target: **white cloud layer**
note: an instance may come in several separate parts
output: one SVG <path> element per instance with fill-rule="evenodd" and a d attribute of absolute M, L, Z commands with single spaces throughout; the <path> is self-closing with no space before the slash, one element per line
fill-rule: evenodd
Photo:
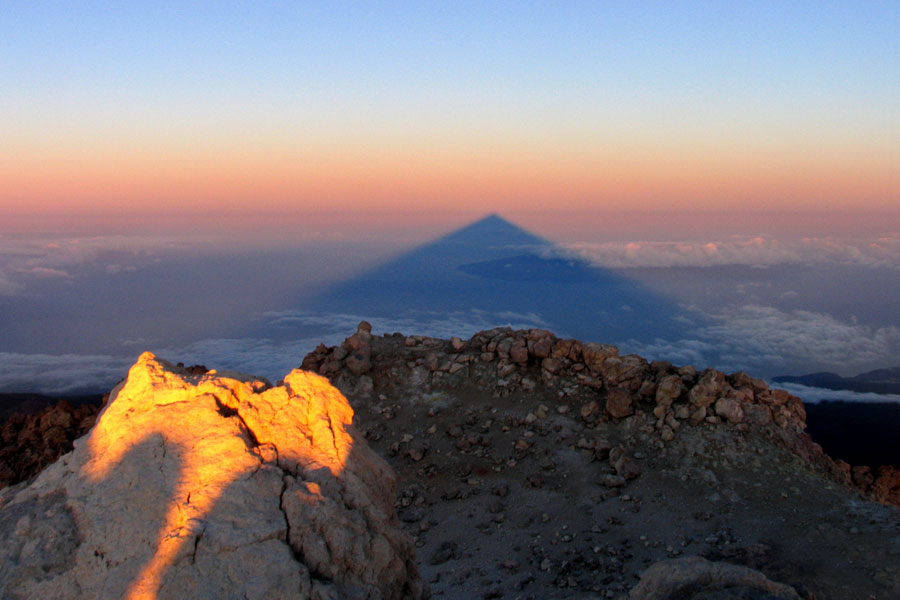
<path fill-rule="evenodd" d="M 664 242 L 642 241 L 598 243 L 581 242 L 562 244 L 564 250 L 600 266 L 614 268 L 641 267 L 700 267 L 730 265 L 743 265 L 762 266 L 782 264 L 835 264 L 871 267 L 883 267 L 900 270 L 900 233 L 892 233 L 870 238 L 854 239 L 823 237 L 811 237 L 792 240 L 781 240 L 762 236 L 750 237 L 735 237 L 724 240 L 699 242 Z M 559 252 L 550 247 L 549 252 Z"/>
<path fill-rule="evenodd" d="M 900 395 L 856 392 L 843 390 L 834 390 L 791 383 L 784 383 L 770 382 L 771 387 L 784 389 L 808 403 L 816 403 L 832 401 L 879 403 L 900 403 Z"/>
<path fill-rule="evenodd" d="M 23 391 L 56 394 L 107 391 L 123 377 L 140 352 L 148 349 L 168 361 L 202 365 L 219 370 L 233 370 L 267 378 L 273 383 L 301 364 L 303 357 L 321 343 L 336 345 L 355 331 L 359 322 L 366 319 L 358 315 L 290 310 L 264 313 L 261 318 L 267 325 L 292 327 L 302 332 L 304 327 L 314 327 L 322 333 L 287 341 L 277 341 L 265 338 L 219 339 L 202 340 L 180 347 L 142 347 L 137 339 L 132 346 L 134 353 L 129 357 L 100 355 L 0 353 L 0 391 Z M 467 337 L 483 329 L 508 325 L 518 329 L 547 326 L 536 314 L 498 313 L 474 310 L 443 315 L 426 313 L 396 319 L 378 318 L 369 319 L 375 334 L 399 332 L 445 338 L 455 335 Z"/>
<path fill-rule="evenodd" d="M 34 392 L 52 394 L 69 394 L 85 392 L 108 391 L 126 374 L 128 367 L 136 360 L 137 355 L 130 358 L 105 355 L 88 355 L 66 354 L 60 355 L 40 354 L 0 353 L 0 391 L 19 392 Z"/>
<path fill-rule="evenodd" d="M 839 321 L 828 315 L 806 311 L 785 312 L 769 307 L 745 306 L 729 314 L 716 315 L 714 325 L 698 330 L 697 339 L 640 343 L 633 340 L 621 346 L 623 351 L 636 352 L 651 359 L 665 359 L 679 365 L 691 364 L 700 367 L 711 364 L 727 371 L 742 369 L 752 372 L 767 366 L 782 364 L 788 373 L 791 364 L 821 365 L 830 370 L 838 363 L 848 375 L 879 365 L 897 364 L 900 353 L 900 328 L 875 328 Z M 0 391 L 24 391 L 56 394 L 107 391 L 123 377 L 139 353 L 148 348 L 169 361 L 203 365 L 220 370 L 234 370 L 265 377 L 274 383 L 300 364 L 304 356 L 319 344 L 336 345 L 355 331 L 357 324 L 363 319 L 360 315 L 295 311 L 266 312 L 259 317 L 266 325 L 318 332 L 285 342 L 266 338 L 206 339 L 181 347 L 147 347 L 137 340 L 129 357 L 102 355 L 63 355 L 0 353 Z M 548 326 L 535 314 L 495 313 L 474 310 L 445 315 L 423 313 L 394 319 L 370 318 L 375 335 L 397 331 L 446 338 L 455 335 L 466 338 L 483 329 L 508 325 L 516 329 Z M 775 384 L 808 401 L 838 400 L 857 401 L 900 401 L 900 397 L 826 390 L 793 384 Z"/>
<path fill-rule="evenodd" d="M 515 328 L 534 328 L 547 327 L 548 323 L 535 313 L 518 313 L 510 311 L 495 312 L 474 309 L 467 311 L 457 311 L 446 313 L 419 311 L 409 311 L 405 317 L 389 318 L 377 317 L 369 318 L 359 315 L 340 313 L 326 313 L 296 310 L 274 311 L 265 312 L 261 316 L 269 325 L 298 327 L 307 326 L 324 327 L 331 331 L 352 334 L 360 321 L 367 320 L 373 327 L 373 331 L 381 333 L 401 332 L 407 334 L 416 334 L 444 338 L 455 336 L 470 336 L 479 331 L 499 326 L 509 326 Z"/>
<path fill-rule="evenodd" d="M 188 248 L 186 240 L 173 237 L 108 235 L 104 236 L 0 236 L 0 295 L 13 295 L 25 292 L 29 280 L 36 278 L 71 278 L 71 268 L 91 264 L 104 268 L 109 275 L 134 268 L 117 264 L 104 264 L 104 255 L 112 252 L 146 258 L 156 253 L 177 250 L 183 252 Z"/>
<path fill-rule="evenodd" d="M 626 345 L 629 350 L 651 358 L 669 360 L 676 364 L 713 365 L 725 370 L 771 370 L 779 365 L 785 370 L 800 368 L 811 370 L 838 370 L 845 374 L 854 374 L 877 366 L 900 364 L 900 328 L 895 326 L 873 327 L 857 323 L 840 321 L 831 315 L 803 310 L 784 311 L 770 306 L 748 305 L 710 316 L 714 323 L 697 330 L 697 338 L 677 341 L 662 340 L 646 343 L 632 340 Z"/>

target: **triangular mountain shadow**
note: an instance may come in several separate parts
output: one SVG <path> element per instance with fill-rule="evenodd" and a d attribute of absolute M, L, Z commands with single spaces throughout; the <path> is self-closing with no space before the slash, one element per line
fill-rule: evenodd
<path fill-rule="evenodd" d="M 409 252 L 384 265 L 333 287 L 298 308 L 317 312 L 353 314 L 367 318 L 404 319 L 415 320 L 425 315 L 433 322 L 445 314 L 477 313 L 496 326 L 516 322 L 516 315 L 524 315 L 560 335 L 576 337 L 583 340 L 619 343 L 632 339 L 649 342 L 658 338 L 681 339 L 689 328 L 697 327 L 696 319 L 675 303 L 613 271 L 593 266 L 583 259 L 571 256 L 554 244 L 493 214 Z"/>

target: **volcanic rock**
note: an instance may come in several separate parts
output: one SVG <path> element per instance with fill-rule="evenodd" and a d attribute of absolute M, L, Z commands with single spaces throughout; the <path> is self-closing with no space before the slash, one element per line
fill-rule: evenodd
<path fill-rule="evenodd" d="M 63 400 L 35 414 L 13 414 L 0 428 L 0 437 L 2 444 L 0 451 L 0 487 L 17 483 L 33 477 L 63 454 L 72 450 L 74 440 L 83 435 L 92 427 L 100 407 L 93 404 L 82 404 L 74 407 L 68 402 Z"/>
<path fill-rule="evenodd" d="M 886 468 L 858 470 L 855 484 L 848 464 L 830 459 L 805 433 L 805 416 L 801 399 L 742 373 L 729 374 L 620 354 L 614 346 L 557 339 L 547 331 L 494 328 L 457 342 L 396 334 L 370 338 L 371 369 L 357 377 L 344 357 L 329 376 L 357 410 L 356 422 L 376 449 L 392 463 L 404 490 L 417 489 L 396 499 L 407 531 L 415 538 L 420 569 L 438 596 L 449 598 L 624 598 L 641 577 L 653 581 L 652 564 L 683 555 L 695 558 L 694 573 L 705 557 L 724 578 L 737 573 L 719 560 L 755 570 L 752 580 L 789 581 L 803 598 L 900 597 L 900 569 L 896 568 L 897 509 L 866 501 L 897 502 L 896 476 Z M 686 592 L 685 598 L 778 597 L 755 586 L 710 586 Z M 320 374 L 335 357 L 333 348 L 321 347 L 304 359 L 303 366 Z M 740 551 L 761 544 L 772 547 L 764 562 Z M 371 378 L 371 397 L 358 393 L 362 377 Z"/>
<path fill-rule="evenodd" d="M 668 600 L 677 598 L 687 600 L 697 599 L 762 598 L 790 600 L 800 600 L 800 597 L 792 587 L 772 581 L 759 572 L 748 567 L 721 562 L 713 562 L 700 557 L 688 557 L 657 562 L 645 571 L 640 582 L 629 594 L 629 600 Z"/>
<path fill-rule="evenodd" d="M 232 373 L 191 374 L 145 352 L 130 370 L 127 379 L 116 387 L 91 433 L 75 442 L 75 447 L 26 486 L 16 486 L 0 491 L 0 586 L 4 597 L 35 598 L 420 598 L 427 595 L 415 565 L 412 543 L 394 514 L 395 478 L 388 465 L 371 450 L 352 427 L 353 412 L 343 396 L 321 376 L 297 370 L 285 377 L 284 386 L 273 388 L 263 380 Z"/>
<path fill-rule="evenodd" d="M 631 394 L 626 390 L 618 387 L 610 390 L 609 391 L 606 403 L 606 410 L 613 418 L 624 418 L 634 413 Z"/>
<path fill-rule="evenodd" d="M 721 398 L 716 401 L 715 408 L 716 414 L 725 418 L 731 424 L 737 424 L 744 420 L 744 414 L 739 401 L 731 398 Z"/>

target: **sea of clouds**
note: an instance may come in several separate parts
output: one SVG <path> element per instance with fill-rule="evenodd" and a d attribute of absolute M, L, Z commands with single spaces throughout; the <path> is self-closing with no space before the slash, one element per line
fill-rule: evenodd
<path fill-rule="evenodd" d="M 560 245 L 564 250 L 600 266 L 611 268 L 646 267 L 700 267 L 734 265 L 767 266 L 782 264 L 835 264 L 900 270 L 900 233 L 888 233 L 882 235 L 863 238 L 812 237 L 786 240 L 760 236 L 734 236 L 723 240 L 696 242 L 665 242 L 643 241 L 594 243 L 587 242 L 565 243 Z M 543 251 L 555 252 L 552 248 Z"/>
<path fill-rule="evenodd" d="M 148 350 L 171 362 L 182 362 L 187 365 L 202 364 L 209 368 L 238 371 L 266 378 L 274 383 L 299 366 L 304 356 L 320 344 L 337 345 L 354 332 L 361 321 L 368 320 L 377 334 L 399 332 L 443 338 L 458 336 L 466 338 L 482 330 L 500 326 L 522 329 L 548 326 L 537 315 L 506 312 L 494 313 L 480 310 L 462 311 L 446 314 L 421 312 L 400 318 L 367 318 L 361 315 L 290 310 L 266 312 L 256 316 L 263 325 L 273 327 L 288 326 L 301 334 L 295 340 L 283 341 L 267 338 L 217 338 L 200 340 L 183 346 L 163 346 L 143 345 L 139 339 L 129 341 L 135 350 L 127 356 L 63 354 L 59 355 L 0 352 L 0 390 L 54 394 L 68 394 L 107 391 L 126 375 L 128 368 L 142 351 Z M 315 330 L 315 335 L 305 335 L 301 332 Z"/>
<path fill-rule="evenodd" d="M 896 365 L 900 354 L 900 328 L 895 325 L 873 326 L 821 312 L 748 303 L 704 310 L 705 324 L 684 340 L 619 340 L 622 350 L 679 364 L 710 365 L 727 371 L 764 369 L 779 364 L 840 365 L 841 374 L 853 374 L 872 367 Z M 352 333 L 365 315 L 275 309 L 247 316 L 261 325 L 261 330 L 297 332 L 289 342 L 281 336 L 200 339 L 183 346 L 138 340 L 111 351 L 86 354 L 20 353 L 14 348 L 0 347 L 0 390 L 69 393 L 112 388 L 141 351 L 150 350 L 169 360 L 252 373 L 275 381 L 300 364 L 302 357 L 320 343 L 336 344 Z M 600 266 L 615 268 L 644 267 L 700 267 L 730 265 L 833 264 L 900 272 L 900 234 L 895 233 L 865 238 L 808 238 L 781 240 L 756 236 L 704 242 L 564 243 L 563 250 L 543 248 L 541 252 L 583 257 Z M 79 269 L 87 264 L 111 275 L 140 268 L 141 263 L 196 250 L 196 242 L 189 248 L 180 237 L 124 236 L 70 237 L 0 236 L 0 295 L 28 295 L 38 281 L 63 281 L 76 285 Z M 376 332 L 468 337 L 479 330 L 505 325 L 517 328 L 550 327 L 550 319 L 538 314 L 491 313 L 472 309 L 448 314 L 410 313 L 394 319 L 369 318 Z M 840 392 L 842 399 L 852 394 Z"/>

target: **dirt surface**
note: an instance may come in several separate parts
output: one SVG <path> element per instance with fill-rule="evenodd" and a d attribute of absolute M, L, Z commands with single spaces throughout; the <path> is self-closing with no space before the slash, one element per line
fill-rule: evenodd
<path fill-rule="evenodd" d="M 736 435 L 724 425 L 702 425 L 661 447 L 659 441 L 642 430 L 643 415 L 587 427 L 571 416 L 571 405 L 523 394 L 495 400 L 477 389 L 435 390 L 430 397 L 413 399 L 403 394 L 358 408 L 358 425 L 368 432 L 369 443 L 388 460 L 400 477 L 398 513 L 415 539 L 420 567 L 436 598 L 578 598 L 623 596 L 653 562 L 678 556 L 700 555 L 761 569 L 770 578 L 792 585 L 811 599 L 900 598 L 900 512 L 865 500 L 804 460 L 754 435 Z M 609 488 L 601 482 L 616 471 L 593 450 L 580 448 L 589 439 L 605 438 L 613 447 L 621 446 L 635 459 L 641 474 L 621 488 Z M 549 407 L 547 416 L 524 426 L 526 415 L 540 412 L 540 404 Z M 515 450 L 516 440 L 527 439 L 532 444 L 526 451 Z M 416 448 L 430 447 L 419 461 Z M 561 406 L 570 406 L 566 416 L 557 412 Z"/>

